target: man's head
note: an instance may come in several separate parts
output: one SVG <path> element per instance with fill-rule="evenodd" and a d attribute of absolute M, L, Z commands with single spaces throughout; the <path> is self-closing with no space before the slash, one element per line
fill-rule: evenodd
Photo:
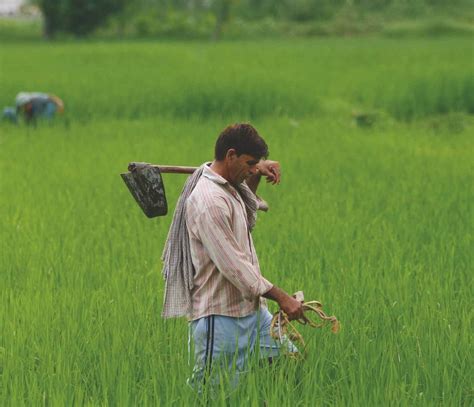
<path fill-rule="evenodd" d="M 241 123 L 237 123 L 226 127 L 221 133 L 216 141 L 215 150 L 215 160 L 225 168 L 226 179 L 233 184 L 238 184 L 242 182 L 250 176 L 256 173 L 257 169 L 256 165 L 262 158 L 266 158 L 269 154 L 268 147 L 266 143 L 254 127 L 249 124 Z"/>

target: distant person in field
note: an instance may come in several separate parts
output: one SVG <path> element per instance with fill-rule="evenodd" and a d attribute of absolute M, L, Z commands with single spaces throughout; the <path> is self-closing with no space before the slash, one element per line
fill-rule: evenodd
<path fill-rule="evenodd" d="M 283 346 L 292 353 L 298 351 L 290 341 L 278 342 L 270 336 L 271 315 L 267 308 L 265 298 L 276 301 L 290 319 L 297 319 L 303 316 L 302 304 L 262 276 L 254 246 L 251 233 L 256 221 L 256 213 L 260 201 L 255 194 L 262 175 L 270 184 L 278 184 L 280 180 L 280 163 L 268 160 L 268 146 L 251 124 L 234 124 L 225 128 L 216 140 L 214 161 L 204 164 L 188 179 L 178 203 L 163 254 L 164 266 L 163 272 L 166 280 L 163 317 L 187 316 L 190 324 L 190 330 L 194 343 L 194 365 L 193 376 L 187 382 L 197 389 L 213 369 L 224 367 L 230 371 L 235 361 L 236 374 L 233 378 L 235 384 L 239 373 L 247 370 L 249 354 L 257 353 L 259 358 L 271 360 L 279 355 Z"/>
<path fill-rule="evenodd" d="M 28 124 L 34 122 L 39 118 L 52 119 L 56 113 L 64 113 L 64 103 L 60 98 L 54 95 L 50 94 L 34 92 L 33 93 L 25 92 L 21 92 L 15 97 L 16 107 L 16 114 L 22 116 Z"/>

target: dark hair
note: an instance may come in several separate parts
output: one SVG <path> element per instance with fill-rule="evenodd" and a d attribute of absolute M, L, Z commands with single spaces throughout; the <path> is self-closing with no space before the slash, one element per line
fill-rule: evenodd
<path fill-rule="evenodd" d="M 224 159 L 228 150 L 231 149 L 235 149 L 239 157 L 242 154 L 247 154 L 259 159 L 268 157 L 269 153 L 267 144 L 252 125 L 244 123 L 238 123 L 227 126 L 220 134 L 215 145 L 215 159 L 219 161 Z"/>

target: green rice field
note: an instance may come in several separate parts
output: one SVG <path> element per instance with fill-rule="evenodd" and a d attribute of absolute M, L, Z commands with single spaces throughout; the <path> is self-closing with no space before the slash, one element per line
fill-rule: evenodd
<path fill-rule="evenodd" d="M 431 39 L 325 39 L 247 42 L 85 42 L 1 44 L 0 51 L 0 106 L 12 105 L 18 91 L 54 92 L 65 100 L 65 116 L 33 126 L 0 122 L 0 406 L 189 406 L 193 405 L 270 406 L 473 406 L 474 400 L 472 342 L 474 151 L 474 88 L 472 40 L 466 37 Z M 279 186 L 261 185 L 259 192 L 270 204 L 270 212 L 261 214 L 253 234 L 263 275 L 288 292 L 303 290 L 307 300 L 322 300 L 325 311 L 341 320 L 341 332 L 334 336 L 329 329 L 300 328 L 307 344 L 305 361 L 282 360 L 271 367 L 254 365 L 235 390 L 229 387 L 223 372 L 220 384 L 198 396 L 185 384 L 192 368 L 188 364 L 188 331 L 186 321 L 161 319 L 163 287 L 160 257 L 172 215 L 147 220 L 119 177 L 131 160 L 164 164 L 197 165 L 212 158 L 214 141 L 225 124 L 249 120 L 269 143 L 271 158 L 281 161 L 283 177 Z M 186 178 L 182 175 L 164 175 L 171 212 Z"/>

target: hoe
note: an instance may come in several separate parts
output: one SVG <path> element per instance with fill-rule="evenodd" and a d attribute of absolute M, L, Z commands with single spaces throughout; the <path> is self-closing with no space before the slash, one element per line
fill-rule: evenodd
<path fill-rule="evenodd" d="M 140 162 L 131 162 L 128 166 L 128 172 L 120 174 L 128 188 L 134 198 L 147 217 L 152 218 L 158 216 L 163 216 L 167 214 L 168 208 L 163 179 L 161 174 L 165 173 L 186 174 L 192 174 L 198 167 L 175 166 L 165 165 L 156 165 Z M 260 201 L 259 210 L 268 211 L 268 206 L 265 201 L 258 197 Z"/>

